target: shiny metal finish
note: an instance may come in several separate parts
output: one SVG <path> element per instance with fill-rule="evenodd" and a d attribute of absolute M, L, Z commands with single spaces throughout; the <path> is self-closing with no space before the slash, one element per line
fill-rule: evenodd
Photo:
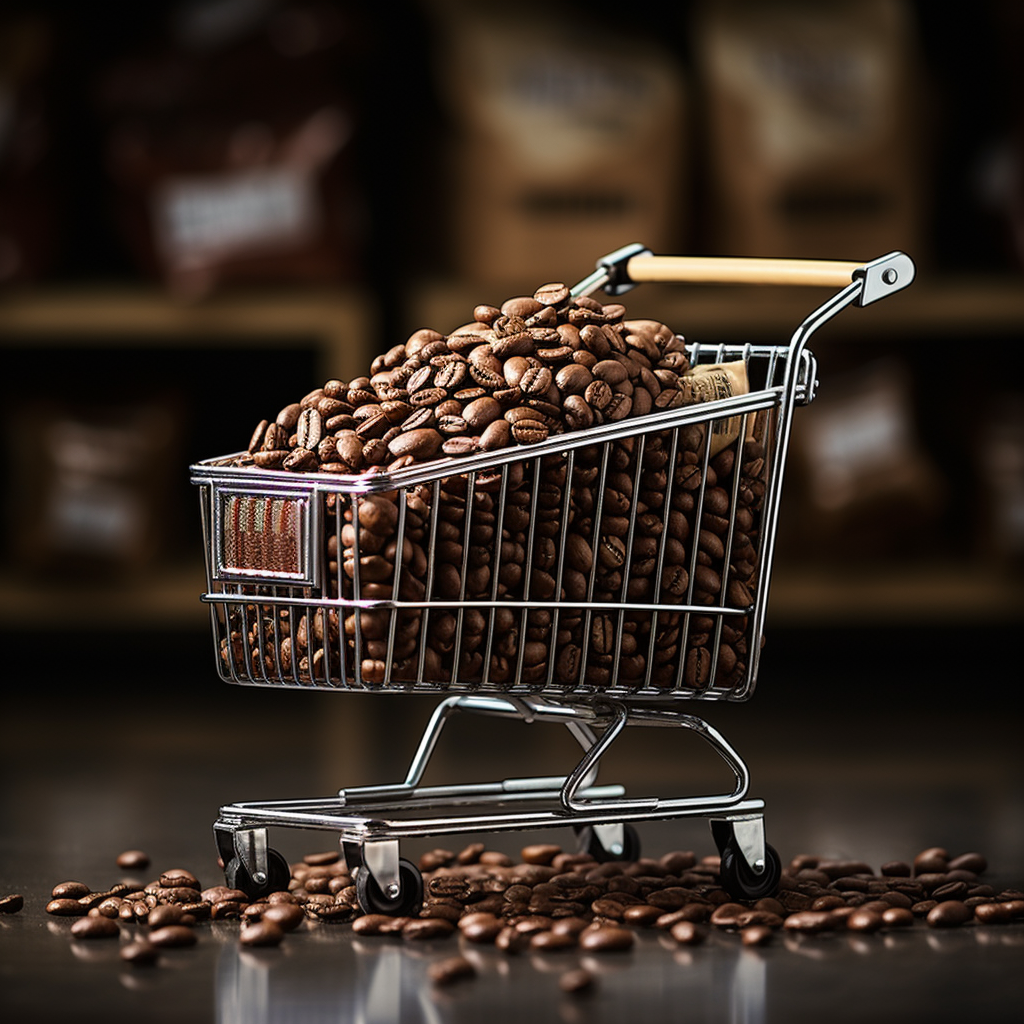
<path fill-rule="evenodd" d="M 567 825 L 619 826 L 623 822 L 703 815 L 724 824 L 714 835 L 731 836 L 754 873 L 765 868 L 763 801 L 747 799 L 749 776 L 745 763 L 719 732 L 675 706 L 681 701 L 746 701 L 757 679 L 784 471 L 794 410 L 814 397 L 817 364 L 806 346 L 815 330 L 850 305 L 864 305 L 911 283 L 914 264 L 898 252 L 862 266 L 804 261 L 730 261 L 726 281 L 765 277 L 814 284 L 813 271 L 850 282 L 806 317 L 786 346 L 689 344 L 686 352 L 693 366 L 743 361 L 751 382 L 749 393 L 550 437 L 538 444 L 423 464 L 365 477 L 234 468 L 232 455 L 193 466 L 193 481 L 200 487 L 212 625 L 219 673 L 226 682 L 259 686 L 445 695 L 428 726 L 404 784 L 346 789 L 331 799 L 237 803 L 222 807 L 216 830 L 234 835 L 236 852 L 260 874 L 266 869 L 265 827 L 275 825 L 338 831 L 342 842 L 364 848 L 363 863 L 384 889 L 398 883 L 396 838 Z M 674 598 L 657 584 L 648 602 L 629 599 L 640 500 L 623 509 L 625 554 L 618 595 L 596 594 L 597 562 L 594 558 L 583 599 L 564 596 L 571 486 L 577 465 L 592 472 L 593 522 L 600 523 L 617 452 L 629 451 L 634 495 L 639 493 L 645 450 L 661 449 L 669 467 L 653 579 L 662 579 L 677 468 L 695 451 L 701 481 L 694 492 L 693 522 L 702 523 L 714 435 L 724 436 L 734 460 L 719 593 L 710 605 L 695 596 L 698 544 L 691 540 L 686 593 Z M 422 787 L 419 782 L 447 716 L 456 711 L 565 724 L 584 751 L 578 763 L 562 777 L 513 779 L 485 786 Z M 723 758 L 735 776 L 734 790 L 712 796 L 628 797 L 617 788 L 595 786 L 600 759 L 628 724 L 690 729 Z M 397 505 L 396 551 L 405 550 L 413 502 L 426 510 L 424 579 L 411 579 L 402 557 L 394 557 L 385 598 L 363 578 L 359 537 L 363 499 L 371 493 L 393 494 Z M 545 671 L 526 679 L 521 641 L 511 683 L 490 678 L 497 611 L 513 613 L 525 638 L 530 613 L 544 612 L 552 623 Z M 579 620 L 586 639 L 595 614 L 611 616 L 616 626 L 609 681 L 596 684 L 588 668 L 589 641 L 571 674 L 556 668 L 558 622 Z M 741 477 L 747 469 L 764 490 L 753 507 L 756 578 L 750 605 L 730 601 L 729 573 Z M 504 595 L 499 586 L 507 498 L 519 480 L 531 483 L 521 598 Z M 655 676 L 657 625 L 668 617 L 682 625 L 677 651 L 686 653 L 695 617 L 713 621 L 708 682 L 687 682 L 682 654 Z M 434 587 L 441 562 L 436 546 L 447 480 L 464 480 L 458 594 L 441 596 Z M 557 550 L 552 597 L 535 596 L 530 586 L 541 536 L 538 531 L 541 484 L 553 472 L 568 483 L 545 496 Z M 641 247 L 628 246 L 608 257 L 572 293 L 628 284 L 630 260 L 659 280 L 667 269 Z M 634 679 L 621 672 L 624 626 L 632 615 L 650 622 L 643 676 Z M 433 616 L 451 612 L 456 620 L 450 667 L 428 671 L 426 657 Z M 364 612 L 384 615 L 387 625 L 382 677 L 366 674 Z M 720 639 L 727 624 L 746 634 L 746 668 L 728 677 L 719 673 Z M 470 534 L 474 502 L 484 492 L 494 495 L 496 521 L 489 550 Z M 487 623 L 480 667 L 466 669 L 460 656 L 470 611 Z M 485 550 L 490 571 L 490 597 L 469 596 L 466 581 L 473 544 Z M 418 660 L 395 657 L 397 637 L 410 622 L 416 624 Z M 340 538 L 347 522 L 354 538 L 352 556 L 344 570 Z M 301 659 L 292 634 L 300 620 L 305 621 L 307 652 Z M 748 441 L 764 454 L 748 464 Z M 701 443 L 685 449 L 696 429 Z M 325 539 L 337 538 L 333 559 Z"/>

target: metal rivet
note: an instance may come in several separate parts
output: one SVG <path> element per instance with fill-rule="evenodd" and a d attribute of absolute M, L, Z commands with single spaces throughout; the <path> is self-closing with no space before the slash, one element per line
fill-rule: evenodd
<path fill-rule="evenodd" d="M 894 284 L 898 278 L 898 274 L 896 270 L 892 268 L 885 269 L 881 276 L 884 283 L 888 285 Z"/>

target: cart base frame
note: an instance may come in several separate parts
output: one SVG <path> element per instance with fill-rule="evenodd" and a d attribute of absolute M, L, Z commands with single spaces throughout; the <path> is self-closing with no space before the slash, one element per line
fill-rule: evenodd
<path fill-rule="evenodd" d="M 632 822 L 700 817 L 708 818 L 721 858 L 732 865 L 724 870 L 723 883 L 738 899 L 775 890 L 779 875 L 778 855 L 765 841 L 763 800 L 748 797 L 749 773 L 743 760 L 720 732 L 701 718 L 669 708 L 632 707 L 609 700 L 586 705 L 564 704 L 534 698 L 457 695 L 442 699 L 430 717 L 406 777 L 402 783 L 342 789 L 332 797 L 232 803 L 221 807 L 214 829 L 219 855 L 240 889 L 268 892 L 280 885 L 280 857 L 268 845 L 268 828 L 277 826 L 336 832 L 349 869 L 356 875 L 363 872 L 386 900 L 418 902 L 419 893 L 402 895 L 414 868 L 400 858 L 400 840 L 472 832 L 526 831 L 554 827 L 573 827 L 585 847 L 598 859 L 635 859 L 640 850 Z M 456 712 L 513 718 L 526 722 L 553 722 L 565 725 L 584 751 L 576 767 L 566 776 L 527 776 L 486 783 L 425 786 L 420 783 L 446 722 Z M 727 763 L 736 781 L 732 792 L 702 796 L 629 798 L 621 785 L 596 785 L 599 761 L 627 725 L 683 727 L 697 734 Z"/>

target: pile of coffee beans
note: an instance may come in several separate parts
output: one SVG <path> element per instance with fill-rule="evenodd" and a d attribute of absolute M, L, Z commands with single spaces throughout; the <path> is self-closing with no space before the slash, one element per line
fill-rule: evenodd
<path fill-rule="evenodd" d="M 258 425 L 239 464 L 278 469 L 356 474 L 376 467 L 399 468 L 445 456 L 459 456 L 535 443 L 557 434 L 688 404 L 696 399 L 684 374 L 690 369 L 683 342 L 667 325 L 651 320 L 627 320 L 625 307 L 618 303 L 603 304 L 589 297 L 572 298 L 565 284 L 555 283 L 541 286 L 532 296 L 511 297 L 499 307 L 480 304 L 473 309 L 473 321 L 448 334 L 423 328 L 372 362 L 368 375 L 348 381 L 332 380 Z"/>
<path fill-rule="evenodd" d="M 702 945 L 713 932 L 734 935 L 741 944 L 760 947 L 783 935 L 807 937 L 837 932 L 864 934 L 918 928 L 936 929 L 1024 922 L 1024 890 L 996 888 L 982 881 L 987 859 L 974 851 L 955 856 L 939 847 L 925 849 L 910 861 L 892 861 L 875 870 L 865 862 L 798 855 L 785 868 L 777 896 L 739 902 L 719 885 L 719 858 L 675 850 L 657 858 L 599 863 L 586 854 L 567 853 L 555 844 L 526 845 L 516 859 L 475 842 L 458 852 L 437 848 L 420 857 L 425 897 L 417 914 L 395 917 L 361 911 L 352 875 L 337 852 L 313 853 L 292 865 L 288 888 L 256 900 L 221 884 L 204 888 L 197 877 L 185 869 L 169 869 L 148 883 L 120 882 L 99 892 L 76 880 L 56 884 L 45 912 L 56 917 L 75 917 L 69 935 L 82 941 L 124 937 L 120 957 L 138 967 L 158 962 L 162 949 L 192 947 L 205 921 L 237 922 L 239 943 L 244 946 L 277 946 L 294 931 L 343 926 L 359 937 L 389 936 L 415 943 L 441 939 L 492 947 L 506 954 L 577 952 L 613 954 L 633 949 L 640 931 L 658 932 L 672 945 L 690 947 Z M 445 985 L 473 977 L 477 970 L 465 956 L 450 955 L 431 963 L 429 974 L 434 984 Z M 567 970 L 561 980 L 565 992 L 586 992 L 595 981 L 587 971 Z M 0 897 L 0 912 L 20 911 L 21 896 Z"/>
<path fill-rule="evenodd" d="M 327 495 L 324 543 L 331 599 L 361 599 L 459 602 L 465 610 L 363 610 L 340 616 L 336 605 L 313 610 L 236 605 L 220 649 L 225 665 L 242 677 L 347 682 L 535 684 L 566 690 L 618 686 L 697 690 L 740 685 L 749 665 L 748 611 L 754 603 L 762 502 L 766 485 L 764 422 L 751 417 L 748 432 L 723 447 L 714 433 L 724 420 L 627 437 L 535 459 L 469 475 L 451 458 L 438 481 L 357 496 L 341 491 Z M 683 340 L 662 322 L 626 319 L 623 305 L 572 297 L 564 284 L 551 284 L 497 306 L 477 306 L 472 322 L 447 335 L 422 329 L 375 361 L 368 376 L 346 382 L 333 380 L 259 424 L 238 466 L 346 474 L 387 473 L 434 460 L 523 446 L 599 424 L 692 404 L 709 397 L 689 363 Z M 609 603 L 729 606 L 733 615 L 585 611 L 582 605 Z M 492 600 L 541 604 L 524 611 L 473 606 Z"/>

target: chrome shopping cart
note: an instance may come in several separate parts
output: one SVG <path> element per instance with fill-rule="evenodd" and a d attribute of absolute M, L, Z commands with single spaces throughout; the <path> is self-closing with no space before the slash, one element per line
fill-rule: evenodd
<path fill-rule="evenodd" d="M 746 701 L 757 678 L 784 468 L 794 408 L 813 400 L 817 365 L 806 343 L 815 330 L 848 306 L 869 304 L 907 286 L 915 276 L 912 260 L 898 251 L 867 263 L 657 256 L 635 244 L 608 255 L 570 294 L 576 300 L 600 290 L 614 297 L 645 281 L 822 285 L 834 290 L 783 345 L 711 345 L 674 339 L 690 370 L 732 367 L 746 379 L 744 388 L 713 389 L 700 400 L 508 447 L 363 475 L 261 469 L 239 464 L 238 455 L 203 461 L 190 469 L 201 494 L 210 610 L 219 675 L 234 684 L 357 692 L 442 694 L 402 782 L 344 789 L 329 797 L 236 803 L 221 807 L 213 829 L 228 884 L 255 896 L 288 886 L 289 866 L 267 842 L 271 826 L 336 832 L 365 911 L 404 914 L 418 908 L 424 891 L 420 871 L 399 853 L 402 839 L 461 833 L 570 827 L 595 859 L 634 859 L 639 855 L 636 821 L 707 817 L 721 858 L 721 883 L 739 899 L 774 893 L 782 870 L 777 852 L 765 841 L 763 800 L 748 797 L 749 773 L 741 757 L 715 728 L 679 705 L 706 700 Z M 446 720 L 457 712 L 565 725 L 583 753 L 567 774 L 461 785 L 424 785 L 423 776 Z M 712 796 L 638 797 L 597 781 L 599 761 L 626 726 L 678 727 L 695 733 L 723 758 L 736 779 L 733 791 Z"/>

